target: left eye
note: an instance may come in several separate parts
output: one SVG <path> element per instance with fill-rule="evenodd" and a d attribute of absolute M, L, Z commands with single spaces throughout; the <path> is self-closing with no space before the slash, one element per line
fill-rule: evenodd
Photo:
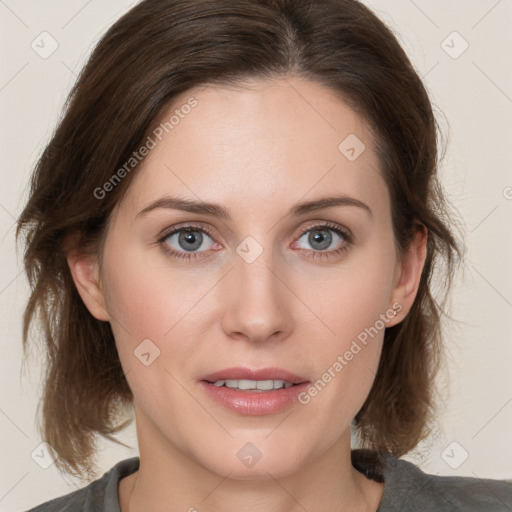
<path fill-rule="evenodd" d="M 342 231 L 340 229 L 327 226 L 318 226 L 316 227 L 310 228 L 302 234 L 296 244 L 300 243 L 301 240 L 305 239 L 312 249 L 319 251 L 323 251 L 329 248 L 333 242 L 337 241 L 342 243 L 347 242 L 347 235 Z M 307 247 L 299 247 L 305 249 L 310 249 Z"/>

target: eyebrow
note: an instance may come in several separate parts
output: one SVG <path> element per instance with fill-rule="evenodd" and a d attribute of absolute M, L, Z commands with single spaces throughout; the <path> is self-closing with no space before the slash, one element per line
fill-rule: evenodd
<path fill-rule="evenodd" d="M 231 216 L 228 209 L 216 203 L 205 202 L 170 196 L 165 196 L 152 202 L 139 212 L 136 217 L 143 216 L 152 211 L 160 208 L 180 210 L 192 213 L 202 214 L 226 220 L 231 220 Z M 358 199 L 345 195 L 339 196 L 331 196 L 298 203 L 290 209 L 286 216 L 299 216 L 323 209 L 338 206 L 349 206 L 361 208 L 373 218 L 373 214 L 369 206 Z"/>

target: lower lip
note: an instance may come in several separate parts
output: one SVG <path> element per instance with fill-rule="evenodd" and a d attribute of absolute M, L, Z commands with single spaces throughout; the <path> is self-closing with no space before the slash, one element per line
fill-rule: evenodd
<path fill-rule="evenodd" d="M 299 394 L 307 389 L 310 383 L 306 382 L 286 388 L 262 392 L 256 391 L 244 391 L 223 386 L 216 386 L 206 381 L 200 381 L 200 384 L 209 396 L 222 405 L 230 410 L 241 414 L 254 416 L 271 414 L 279 412 L 289 407 L 296 401 Z"/>

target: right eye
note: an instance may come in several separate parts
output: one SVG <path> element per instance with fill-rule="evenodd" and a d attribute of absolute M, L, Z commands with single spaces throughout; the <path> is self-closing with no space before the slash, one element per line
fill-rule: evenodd
<path fill-rule="evenodd" d="M 201 255 L 216 245 L 209 233 L 204 227 L 199 227 L 191 225 L 187 225 L 172 229 L 159 239 L 159 241 L 164 251 L 169 255 L 176 258 L 193 259 L 205 257 Z M 206 246 L 206 250 L 198 250 Z M 207 243 L 210 239 L 210 244 Z"/>

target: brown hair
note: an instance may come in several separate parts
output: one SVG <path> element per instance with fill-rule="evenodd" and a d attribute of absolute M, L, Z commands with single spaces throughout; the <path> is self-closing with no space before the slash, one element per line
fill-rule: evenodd
<path fill-rule="evenodd" d="M 70 93 L 62 119 L 36 165 L 31 182 L 30 197 L 18 221 L 16 236 L 25 233 L 24 264 L 32 291 L 23 318 L 23 344 L 26 352 L 30 327 L 39 312 L 46 352 L 46 369 L 40 428 L 43 438 L 59 453 L 58 468 L 76 475 L 90 475 L 97 434 L 109 437 L 130 421 L 125 414 L 133 398 L 120 365 L 110 324 L 96 320 L 87 310 L 74 285 L 66 259 L 65 236 L 77 232 L 76 246 L 100 255 L 111 212 L 120 201 L 137 169 L 129 173 L 101 199 L 96 192 L 142 145 L 176 97 L 191 88 L 210 83 L 235 85 L 245 78 L 272 78 L 291 74 L 323 84 L 335 92 L 365 120 L 375 135 L 375 145 L 391 197 L 393 226 L 397 248 L 405 251 L 418 222 L 428 229 L 427 255 L 418 293 L 410 313 L 401 323 L 386 330 L 382 354 L 374 385 L 354 422 L 363 446 L 380 453 L 391 452 L 398 457 L 413 449 L 424 436 L 434 410 L 434 378 L 440 365 L 442 305 L 433 298 L 430 285 L 435 265 L 442 264 L 448 291 L 459 249 L 448 227 L 447 211 L 438 179 L 437 126 L 427 92 L 395 36 L 367 7 L 355 0 L 144 0 L 119 19 L 100 40 Z"/>

